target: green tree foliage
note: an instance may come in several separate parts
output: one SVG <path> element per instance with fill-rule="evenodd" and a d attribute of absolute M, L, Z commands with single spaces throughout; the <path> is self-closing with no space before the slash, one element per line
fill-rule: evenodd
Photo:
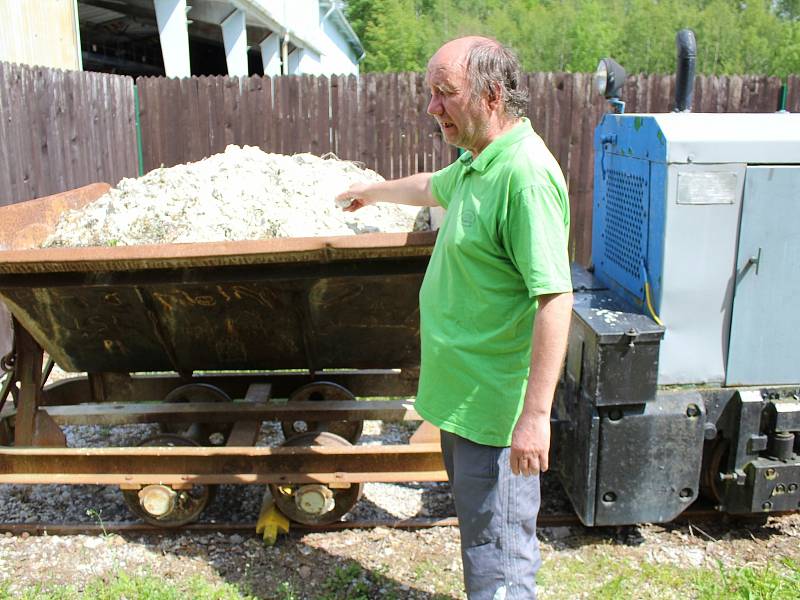
<path fill-rule="evenodd" d="M 430 46 L 429 41 L 434 38 L 433 23 L 418 9 L 414 0 L 351 0 L 348 4 L 348 17 L 367 51 L 362 67 L 366 71 L 420 71 L 425 65 Z"/>
<path fill-rule="evenodd" d="M 527 71 L 593 72 L 600 57 L 613 56 L 631 73 L 668 73 L 675 70 L 675 34 L 680 28 L 689 27 L 695 31 L 698 43 L 698 72 L 705 74 L 758 74 L 784 76 L 800 72 L 800 0 L 349 0 L 346 12 L 368 53 L 362 66 L 365 71 L 421 71 L 434 50 L 448 39 L 468 34 L 489 35 L 511 45 L 518 53 Z"/>

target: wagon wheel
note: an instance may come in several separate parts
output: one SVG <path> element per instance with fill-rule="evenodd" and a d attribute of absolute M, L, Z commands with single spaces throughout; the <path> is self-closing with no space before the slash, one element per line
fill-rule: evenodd
<path fill-rule="evenodd" d="M 225 444 L 233 427 L 233 423 L 160 423 L 159 427 L 162 432 L 182 436 L 197 441 L 199 445 L 208 446 L 221 446 Z M 199 383 L 190 383 L 174 389 L 166 395 L 163 401 L 167 403 L 174 402 L 232 402 L 231 398 L 221 389 L 209 384 Z"/>
<path fill-rule="evenodd" d="M 270 484 L 270 491 L 278 509 L 291 520 L 299 523 L 311 525 L 325 525 L 338 521 L 355 506 L 361 495 L 364 484 L 345 483 L 334 486 L 316 484 Z M 325 446 L 332 447 L 351 446 L 350 442 L 331 432 L 319 431 L 296 435 L 282 445 L 287 446 Z"/>
<path fill-rule="evenodd" d="M 161 527 L 176 527 L 196 521 L 213 499 L 216 492 L 216 485 L 196 484 L 187 489 L 175 489 L 171 486 L 163 484 L 152 484 L 137 490 L 121 490 L 126 504 L 132 513 L 147 523 Z M 139 446 L 198 446 L 197 441 L 171 434 L 159 434 L 142 442 Z"/>
<path fill-rule="evenodd" d="M 282 421 L 281 425 L 284 436 L 287 440 L 299 434 L 308 432 L 325 431 L 333 433 L 345 439 L 353 444 L 357 443 L 363 428 L 363 421 L 315 421 L 295 420 L 293 421 Z M 329 382 L 314 382 L 305 385 L 294 391 L 288 401 L 352 401 L 356 398 L 349 390 L 337 384 Z"/>
<path fill-rule="evenodd" d="M 18 406 L 19 390 L 17 386 L 16 374 L 14 370 L 14 363 L 12 354 L 4 357 L 0 358 L 0 387 L 0 413 L 2 413 L 5 406 L 10 398 L 13 406 Z M 11 446 L 13 442 L 14 434 L 10 419 L 0 419 L 0 446 Z"/>

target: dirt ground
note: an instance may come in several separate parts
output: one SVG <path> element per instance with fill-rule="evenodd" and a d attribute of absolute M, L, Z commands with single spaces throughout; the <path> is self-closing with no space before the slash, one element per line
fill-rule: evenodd
<path fill-rule="evenodd" d="M 415 531 L 395 530 L 384 528 L 313 533 L 294 532 L 280 538 L 275 546 L 267 547 L 256 533 L 69 536 L 14 536 L 0 532 L 0 583 L 10 584 L 12 594 L 32 585 L 68 583 L 78 586 L 94 577 L 109 576 L 120 570 L 130 574 L 151 574 L 172 582 L 198 576 L 214 584 L 226 582 L 237 585 L 242 592 L 266 599 L 370 598 L 465 599 L 461 579 L 458 530 L 444 527 Z M 762 566 L 783 557 L 800 561 L 800 514 L 770 518 L 766 523 L 723 521 L 591 529 L 578 526 L 541 528 L 539 533 L 544 563 L 541 578 L 541 598 L 593 597 L 589 595 L 575 595 L 576 582 L 548 575 L 548 571 L 571 560 L 603 565 L 624 562 L 674 565 L 680 568 Z"/>

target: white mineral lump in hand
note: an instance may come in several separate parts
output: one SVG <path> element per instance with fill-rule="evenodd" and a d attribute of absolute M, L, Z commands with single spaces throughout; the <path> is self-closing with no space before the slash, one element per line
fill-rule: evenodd
<path fill-rule="evenodd" d="M 65 212 L 44 246 L 80 247 L 246 240 L 273 238 L 346 235 L 376 232 L 406 232 L 428 228 L 427 212 L 415 207 L 387 204 L 369 206 L 352 213 L 342 211 L 334 200 L 336 194 L 356 183 L 383 181 L 381 176 L 354 163 L 333 158 L 323 159 L 311 154 L 285 155 L 266 153 L 256 147 L 230 145 L 223 152 L 197 162 L 156 169 L 139 178 L 126 178 L 102 197 L 82 209 Z"/>
<path fill-rule="evenodd" d="M 352 204 L 355 199 L 356 198 L 351 197 L 350 198 L 338 199 L 335 200 L 337 207 L 341 208 L 343 209 L 348 207 Z"/>

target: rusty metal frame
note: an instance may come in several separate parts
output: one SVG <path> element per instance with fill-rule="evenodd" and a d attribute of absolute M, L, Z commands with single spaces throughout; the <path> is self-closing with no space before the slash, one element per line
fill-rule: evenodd
<path fill-rule="evenodd" d="M 243 421 L 280 421 L 295 420 L 318 421 L 361 420 L 405 421 L 421 421 L 420 417 L 413 407 L 413 401 L 298 401 L 279 404 L 266 404 L 262 402 L 238 402 L 227 404 L 205 402 L 171 403 L 101 404 L 41 407 L 58 425 L 101 425 L 112 426 L 139 423 L 177 423 L 208 422 L 229 423 Z M 0 419 L 7 418 L 15 422 L 20 413 L 12 409 L 6 409 L 0 415 Z"/>
<path fill-rule="evenodd" d="M 242 398 L 251 384 L 267 381 L 272 385 L 272 396 L 276 398 L 288 398 L 293 391 L 308 383 L 319 381 L 336 383 L 348 389 L 357 397 L 409 397 L 416 393 L 419 369 L 389 370 L 341 370 L 314 372 L 280 372 L 222 373 L 194 374 L 191 378 L 183 378 L 173 373 L 151 374 L 146 375 L 109 373 L 92 374 L 93 379 L 103 379 L 102 398 L 94 398 L 97 391 L 93 389 L 87 376 L 81 375 L 53 383 L 45 387 L 41 400 L 42 406 L 61 406 L 98 401 L 122 404 L 143 401 L 160 401 L 172 390 L 180 385 L 188 383 L 207 383 L 219 388 L 233 398 Z"/>
<path fill-rule="evenodd" d="M 15 407 L 6 407 L 0 420 L 15 424 L 15 447 L 0 447 L 0 484 L 77 484 L 118 485 L 124 488 L 134 488 L 157 483 L 179 486 L 202 484 L 320 483 L 340 485 L 368 482 L 446 481 L 439 444 L 432 435 L 414 436 L 420 442 L 401 445 L 337 447 L 289 447 L 269 448 L 241 446 L 213 447 L 66 448 L 60 424 L 116 424 L 150 422 L 187 422 L 208 419 L 230 422 L 243 429 L 242 439 L 254 440 L 251 429 L 262 421 L 300 419 L 314 421 L 355 419 L 420 420 L 411 401 L 308 401 L 277 404 L 266 401 L 271 395 L 271 384 L 241 381 L 235 376 L 220 376 L 224 380 L 247 386 L 246 401 L 223 406 L 217 403 L 192 403 L 180 404 L 150 403 L 43 406 L 42 373 L 42 349 L 19 323 L 15 323 L 16 357 L 20 387 L 19 401 Z M 389 378 L 394 381 L 402 381 L 400 372 L 389 371 L 360 373 L 365 377 Z M 173 375 L 143 380 L 169 386 L 185 380 Z M 95 386 L 89 386 L 86 377 L 80 381 L 90 397 L 92 387 L 105 387 L 102 377 L 97 377 Z M 284 374 L 293 381 L 297 375 Z"/>
<path fill-rule="evenodd" d="M 168 447 L 66 449 L 35 448 L 19 449 L 0 449 L 0 483 L 31 484 L 89 484 L 135 486 L 160 483 L 173 485 L 214 484 L 303 483 L 311 482 L 332 483 L 446 481 L 439 444 L 433 443 L 379 446 L 250 448 Z"/>

